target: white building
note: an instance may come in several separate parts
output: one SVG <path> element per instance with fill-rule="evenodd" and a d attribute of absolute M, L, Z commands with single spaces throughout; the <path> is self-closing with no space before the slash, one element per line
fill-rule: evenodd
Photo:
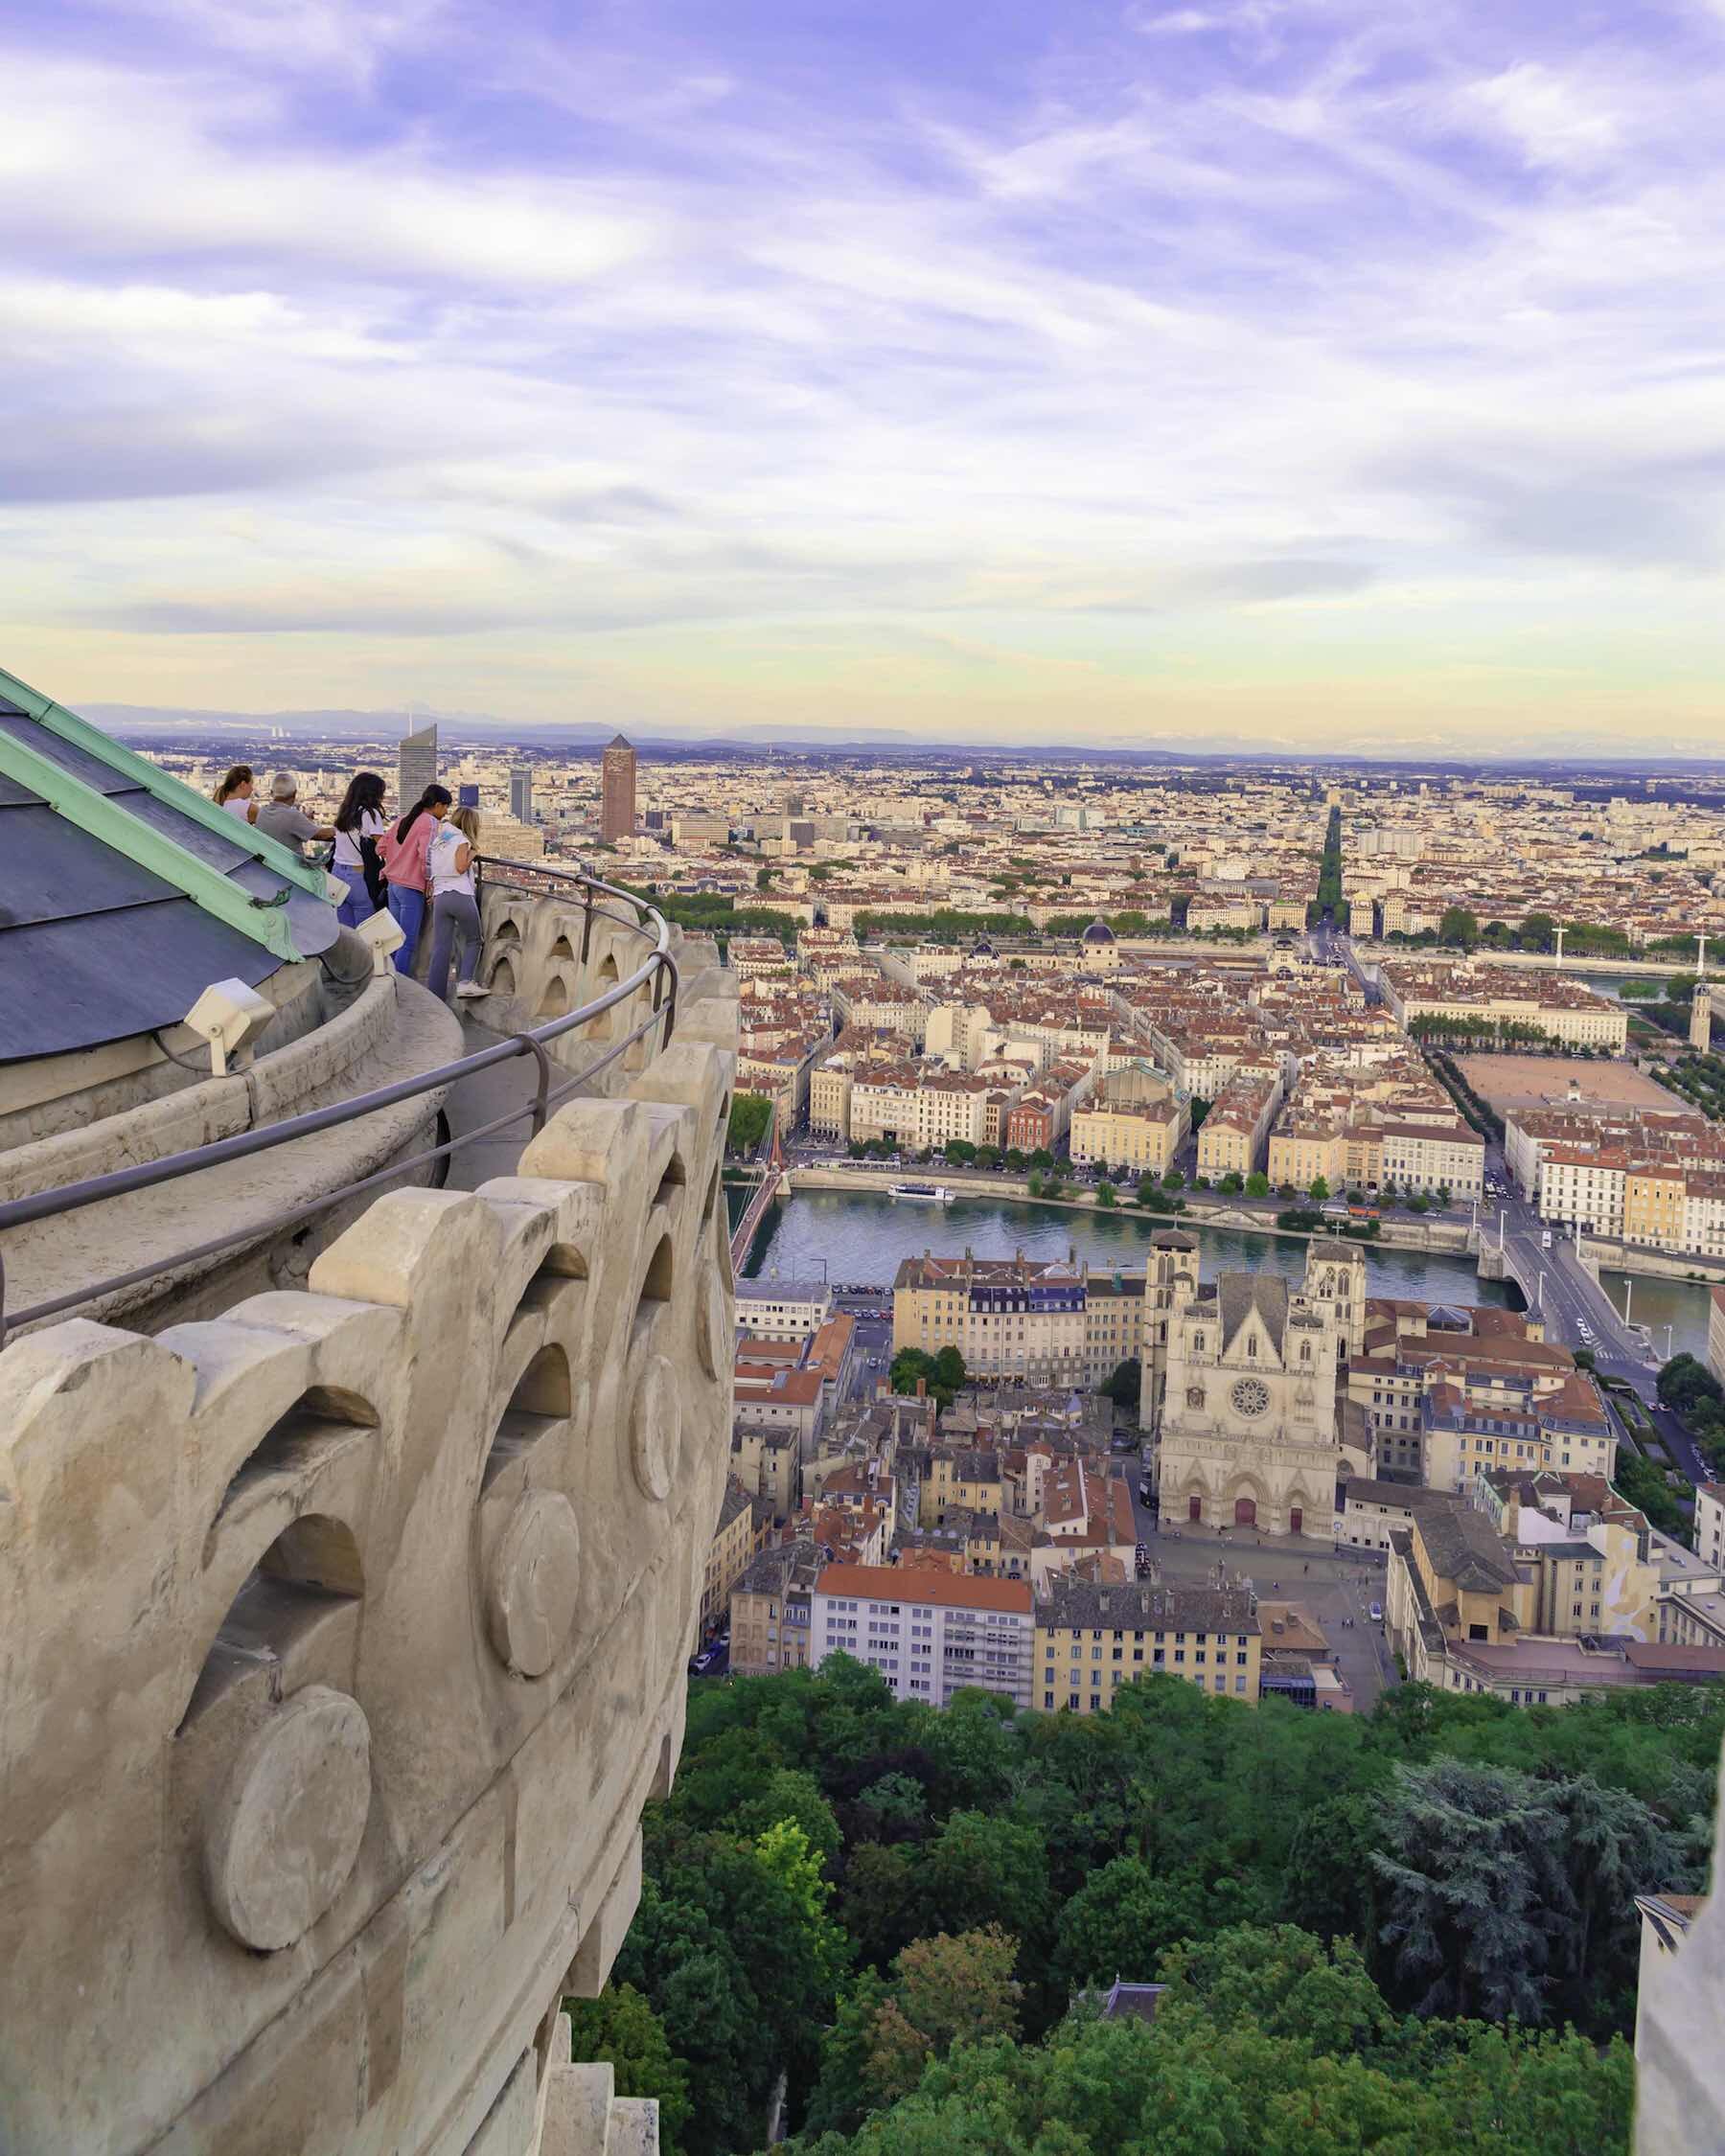
<path fill-rule="evenodd" d="M 824 1281 L 796 1282 L 771 1278 L 737 1279 L 735 1290 L 738 1327 L 744 1335 L 761 1339 L 796 1340 L 819 1330 L 832 1313 L 832 1287 Z"/>
<path fill-rule="evenodd" d="M 1000 1693 L 1022 1708 L 1030 1706 L 1034 1641 L 1034 1604 L 1029 1582 L 930 1570 L 840 1564 L 826 1567 L 813 1595 L 812 1665 L 818 1668 L 829 1654 L 843 1653 L 881 1671 L 898 1698 L 945 1707 L 961 1688 L 976 1687 Z"/>

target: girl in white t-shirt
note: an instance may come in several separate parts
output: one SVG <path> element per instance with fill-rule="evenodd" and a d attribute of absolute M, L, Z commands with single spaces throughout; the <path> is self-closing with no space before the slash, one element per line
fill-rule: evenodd
<path fill-rule="evenodd" d="M 213 797 L 217 804 L 242 823 L 250 824 L 256 821 L 259 806 L 253 795 L 254 776 L 251 766 L 240 765 L 231 768 L 215 790 Z"/>
<path fill-rule="evenodd" d="M 332 871 L 348 888 L 337 911 L 342 925 L 356 929 L 381 906 L 381 873 L 375 841 L 387 826 L 382 812 L 385 783 L 379 773 L 362 769 L 352 778 L 334 820 L 335 837 Z"/>
<path fill-rule="evenodd" d="M 445 815 L 431 840 L 427 860 L 433 938 L 426 983 L 434 995 L 447 998 L 449 962 L 454 944 L 460 943 L 455 997 L 466 999 L 487 994 L 472 975 L 481 949 L 481 924 L 475 897 L 477 814 L 472 809 L 458 808 Z"/>

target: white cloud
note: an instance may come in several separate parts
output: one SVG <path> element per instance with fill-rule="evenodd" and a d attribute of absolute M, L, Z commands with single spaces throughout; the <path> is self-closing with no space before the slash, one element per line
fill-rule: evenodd
<path fill-rule="evenodd" d="M 1151 680 L 1238 725 L 1249 707 L 1316 709 L 1340 679 L 1399 712 L 1398 678 L 1419 679 L 1428 717 L 1457 667 L 1484 670 L 1509 705 L 1530 694 L 1514 644 L 1549 621 L 1609 677 L 1661 622 L 1725 665 L 1725 628 L 1693 613 L 1691 590 L 1715 540 L 1725 188 L 1704 153 L 1704 116 L 1725 70 L 1616 66 L 1603 51 L 1508 56 L 1482 18 L 1339 1 L 1138 13 L 1125 43 L 1024 69 L 1022 97 L 774 79 L 723 34 L 620 42 L 616 15 L 592 34 L 505 46 L 441 10 L 249 7 L 221 28 L 185 0 L 173 57 L 148 70 L 9 56 L 15 116 L 0 140 L 0 230 L 7 241 L 0 528 L 17 561 L 0 628 L 64 638 L 67 693 L 138 701 L 178 663 L 180 702 L 234 700 L 235 652 L 329 679 L 305 701 L 353 700 L 392 673 L 405 693 L 547 716 L 603 646 L 608 695 L 796 716 L 795 701 L 876 717 L 884 696 L 969 724 L 964 683 L 988 682 L 988 723 L 1131 725 Z M 449 110 L 388 114 L 388 63 L 404 52 L 460 74 Z M 1265 57 L 1298 27 L 1312 58 Z M 325 84 L 341 123 L 316 132 Z"/>

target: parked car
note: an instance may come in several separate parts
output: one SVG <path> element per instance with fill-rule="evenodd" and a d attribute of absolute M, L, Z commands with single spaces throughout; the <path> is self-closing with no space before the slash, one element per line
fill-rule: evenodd
<path fill-rule="evenodd" d="M 1383 1622 L 1384 1613 L 1382 1605 L 1378 1600 L 1374 1600 L 1369 1604 L 1368 1615 L 1371 1621 L 1378 1623 Z"/>

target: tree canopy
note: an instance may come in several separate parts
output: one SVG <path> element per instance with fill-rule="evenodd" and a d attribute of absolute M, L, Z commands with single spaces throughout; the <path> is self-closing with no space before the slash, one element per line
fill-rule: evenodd
<path fill-rule="evenodd" d="M 1168 1675 L 1139 1679 L 1098 1716 L 1019 1711 L 995 1694 L 961 1692 L 948 1709 L 895 1700 L 880 1674 L 840 1656 L 821 1668 L 691 1687 L 686 1744 L 674 1795 L 647 1810 L 641 1908 L 587 2034 L 671 2086 L 654 2021 L 686 2082 L 690 2111 L 675 2127 L 684 2156 L 726 2156 L 761 2145 L 770 2094 L 782 2069 L 797 2156 L 1158 2150 L 1384 2151 L 1384 2156 L 1617 2151 L 1625 2145 L 1637 1947 L 1633 1894 L 1701 1885 L 1725 1708 L 1720 1686 L 1662 1686 L 1558 1709 L 1515 1710 L 1487 1698 L 1401 1686 L 1366 1716 L 1331 1716 L 1212 1698 Z M 1095 2022 L 1082 2002 L 1120 1977 L 1167 1984 L 1154 2026 Z"/>

